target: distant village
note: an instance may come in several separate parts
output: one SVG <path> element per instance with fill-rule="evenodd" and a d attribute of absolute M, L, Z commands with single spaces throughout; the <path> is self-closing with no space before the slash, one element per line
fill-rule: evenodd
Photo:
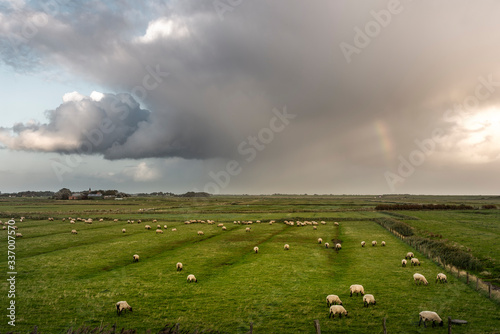
<path fill-rule="evenodd" d="M 212 195 L 204 192 L 189 192 L 182 194 L 176 194 L 169 192 L 161 192 L 142 193 L 130 194 L 118 191 L 119 190 L 92 190 L 90 187 L 88 190 L 78 191 L 74 192 L 67 188 L 63 188 L 56 192 L 50 191 L 24 191 L 13 193 L 4 193 L 0 191 L 0 198 L 43 198 L 59 200 L 122 200 L 129 197 L 208 197 Z"/>

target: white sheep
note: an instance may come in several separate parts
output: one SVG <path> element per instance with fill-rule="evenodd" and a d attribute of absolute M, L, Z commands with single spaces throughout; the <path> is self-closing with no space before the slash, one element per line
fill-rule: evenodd
<path fill-rule="evenodd" d="M 259 249 L 259 247 L 255 246 L 253 249 L 255 253 L 258 253 Z"/>
<path fill-rule="evenodd" d="M 325 248 L 329 248 L 329 243 L 325 243 Z"/>
<path fill-rule="evenodd" d="M 402 259 L 401 264 L 402 262 L 402 267 L 406 267 L 407 263 L 407 260 L 406 259 Z"/>
<path fill-rule="evenodd" d="M 222 226 L 222 230 L 225 231 L 227 230 L 226 226 Z"/>
<path fill-rule="evenodd" d="M 166 229 L 167 229 L 167 225 L 164 225 L 163 228 Z"/>
<path fill-rule="evenodd" d="M 357 296 L 360 292 L 361 295 L 364 295 L 364 287 L 362 285 L 356 284 L 350 286 L 350 297 L 352 297 L 352 296 L 355 292 Z"/>
<path fill-rule="evenodd" d="M 337 251 L 341 249 L 342 247 L 340 243 L 337 243 L 335 246 L 335 248 Z"/>
<path fill-rule="evenodd" d="M 135 254 L 133 256 L 133 262 L 138 262 L 139 260 L 139 255 Z"/>
<path fill-rule="evenodd" d="M 447 277 L 446 275 L 442 273 L 438 273 L 436 279 L 436 284 L 439 281 L 443 283 L 447 283 Z"/>
<path fill-rule="evenodd" d="M 432 327 L 434 327 L 436 322 L 437 322 L 439 326 L 443 326 L 443 322 L 437 313 L 432 311 L 423 311 L 419 313 L 419 327 L 422 321 L 424 322 L 424 327 L 426 327 L 426 321 L 432 321 Z"/>
<path fill-rule="evenodd" d="M 413 275 L 414 281 L 416 284 L 420 284 L 420 282 L 424 283 L 424 285 L 428 285 L 428 283 L 426 279 L 422 274 L 416 273 Z"/>
<path fill-rule="evenodd" d="M 318 242 L 320 245 L 323 241 L 322 238 L 318 238 Z"/>
<path fill-rule="evenodd" d="M 156 234 L 160 233 L 161 234 L 165 233 L 162 231 L 164 230 L 158 229 L 156 229 Z"/>
<path fill-rule="evenodd" d="M 176 228 L 172 228 L 173 233 L 174 232 L 178 230 Z"/>
<path fill-rule="evenodd" d="M 419 262 L 418 258 L 414 258 L 414 256 L 411 260 L 411 264 L 414 266 L 418 266 L 416 265 L 420 266 L 420 262 Z"/>
<path fill-rule="evenodd" d="M 361 244 L 362 247 L 366 246 L 365 245 L 365 241 L 362 241 Z"/>
<path fill-rule="evenodd" d="M 151 226 L 150 225 L 145 225 L 145 229 L 149 229 L 147 230 L 151 229 Z"/>
<path fill-rule="evenodd" d="M 117 222 L 118 222 L 118 219 L 115 219 L 112 221 Z"/>
<path fill-rule="evenodd" d="M 17 237 L 15 238 L 22 237 L 24 236 L 20 233 L 16 233 L 15 237 L 16 236 Z"/>
<path fill-rule="evenodd" d="M 188 283 L 193 282 L 197 283 L 197 279 L 196 278 L 193 274 L 191 274 L 187 276 L 187 281 Z"/>
<path fill-rule="evenodd" d="M 116 303 L 117 314 L 120 315 L 122 311 L 129 310 L 131 313 L 132 311 L 132 307 L 125 301 L 120 301 Z"/>
<path fill-rule="evenodd" d="M 224 226 L 223 223 L 220 223 L 216 226 L 219 227 L 223 227 Z"/>
<path fill-rule="evenodd" d="M 161 225 L 158 224 L 157 227 L 157 229 L 161 229 Z"/>
<path fill-rule="evenodd" d="M 348 314 L 348 313 L 342 305 L 332 305 L 331 307 L 330 305 L 329 315 L 329 319 L 330 317 L 334 318 L 336 314 L 339 314 L 339 318 L 341 318 L 344 314 L 347 318 Z"/>
<path fill-rule="evenodd" d="M 287 244 L 284 245 L 284 250 L 289 250 L 290 246 Z"/>
<path fill-rule="evenodd" d="M 381 246 L 385 246 L 386 245 L 385 241 L 382 241 L 381 244 Z"/>
<path fill-rule="evenodd" d="M 339 223 L 338 222 L 334 222 L 334 226 L 339 226 Z"/>
<path fill-rule="evenodd" d="M 78 232 L 77 231 L 73 229 L 71 232 L 71 234 L 77 234 Z"/>
<path fill-rule="evenodd" d="M 176 265 L 176 270 L 178 271 L 182 271 L 183 267 L 183 264 L 180 262 L 179 261 Z"/>
<path fill-rule="evenodd" d="M 201 236 L 202 235 L 204 235 L 204 232 L 202 231 L 198 231 L 197 234 Z"/>
<path fill-rule="evenodd" d="M 410 259 L 414 257 L 414 256 L 413 252 L 408 252 L 405 257 L 406 259 Z"/>
<path fill-rule="evenodd" d="M 363 296 L 363 302 L 365 307 L 367 307 L 371 304 L 376 305 L 376 301 L 373 295 L 371 294 L 367 294 Z"/>
<path fill-rule="evenodd" d="M 330 307 L 332 305 L 337 305 L 335 304 L 342 305 L 342 301 L 340 299 L 337 295 L 328 295 L 326 298 L 327 306 Z"/>
<path fill-rule="evenodd" d="M 126 229 L 122 229 L 122 233 L 126 233 Z"/>
<path fill-rule="evenodd" d="M 377 241 L 373 240 L 375 241 L 372 241 L 372 246 L 376 246 L 377 245 Z"/>
<path fill-rule="evenodd" d="M 313 226 L 313 229 L 316 230 L 317 230 L 317 226 Z"/>
<path fill-rule="evenodd" d="M 250 227 L 246 227 L 245 231 L 248 232 L 250 232 L 251 228 L 250 230 Z"/>

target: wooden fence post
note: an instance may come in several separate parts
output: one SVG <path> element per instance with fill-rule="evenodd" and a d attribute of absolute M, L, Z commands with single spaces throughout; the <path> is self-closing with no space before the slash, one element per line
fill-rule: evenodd
<path fill-rule="evenodd" d="M 476 290 L 478 290 L 479 279 L 480 278 L 476 276 Z"/>
<path fill-rule="evenodd" d="M 317 318 L 315 321 L 314 319 L 314 324 L 316 332 L 316 334 L 321 334 L 321 331 L 319 321 Z"/>
<path fill-rule="evenodd" d="M 451 334 L 452 332 L 451 326 L 452 327 L 451 317 L 448 317 L 448 334 Z"/>
<path fill-rule="evenodd" d="M 488 290 L 490 300 L 491 298 L 491 281 L 488 285 Z"/>
<path fill-rule="evenodd" d="M 467 284 L 469 284 L 469 272 L 466 272 L 467 276 L 466 281 Z"/>
<path fill-rule="evenodd" d="M 253 332 L 253 322 L 250 322 L 250 327 L 249 334 L 252 334 Z"/>
<path fill-rule="evenodd" d="M 386 334 L 387 334 L 386 323 L 386 319 L 384 316 L 383 321 L 383 333 Z"/>

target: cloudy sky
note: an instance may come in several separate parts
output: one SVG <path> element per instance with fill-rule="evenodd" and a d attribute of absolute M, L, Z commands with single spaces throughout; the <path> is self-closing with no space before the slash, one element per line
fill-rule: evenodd
<path fill-rule="evenodd" d="M 223 0 L 207 1 L 181 0 L 146 2 L 129 1 L 0 0 L 0 192 L 93 188 L 114 189 L 131 193 L 156 191 L 267 194 L 275 193 L 360 194 L 404 193 L 422 194 L 498 194 L 500 162 L 500 2 L 494 1 L 327 1 L 278 0 L 272 1 Z"/>

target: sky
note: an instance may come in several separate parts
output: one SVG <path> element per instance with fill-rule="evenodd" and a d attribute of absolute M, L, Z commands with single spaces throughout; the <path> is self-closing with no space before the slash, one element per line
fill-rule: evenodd
<path fill-rule="evenodd" d="M 115 189 L 129 193 L 205 191 L 214 194 L 468 194 L 497 195 L 500 189 L 500 39 L 499 2 L 455 0 L 441 1 L 318 1 L 283 0 L 269 1 L 228 0 L 200 1 L 189 0 L 137 1 L 0 0 L 0 191 L 51 190 Z"/>

